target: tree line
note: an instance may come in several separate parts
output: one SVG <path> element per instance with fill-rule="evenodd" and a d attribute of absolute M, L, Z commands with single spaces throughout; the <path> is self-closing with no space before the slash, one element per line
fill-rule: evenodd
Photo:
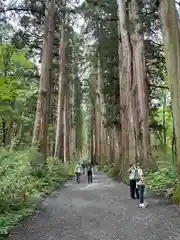
<path fill-rule="evenodd" d="M 129 164 L 139 161 L 146 167 L 154 167 L 156 163 L 153 157 L 153 146 L 157 147 L 157 140 L 163 147 L 164 151 L 171 149 L 177 165 L 177 172 L 179 176 L 179 129 L 178 62 L 178 44 L 179 40 L 178 23 L 178 1 L 165 1 L 135 0 L 127 1 L 123 0 L 98 2 L 93 0 L 87 0 L 79 4 L 78 1 L 66 1 L 58 2 L 53 0 L 33 2 L 29 0 L 21 3 L 10 2 L 1 6 L 0 11 L 2 23 L 0 28 L 6 31 L 1 37 L 2 80 L 7 92 L 6 98 L 2 97 L 2 102 L 5 106 L 4 114 L 1 118 L 1 146 L 16 147 L 26 141 L 28 135 L 28 144 L 35 146 L 45 156 L 53 156 L 66 162 L 73 158 L 90 157 L 93 163 L 97 158 L 102 166 L 106 163 L 113 162 L 119 170 L 122 178 L 126 173 Z M 22 71 L 12 61 L 12 57 L 20 52 L 24 60 L 21 64 Z M 19 99 L 20 91 L 27 91 L 26 87 L 32 91 L 28 99 Z M 19 26 L 15 29 L 10 22 L 9 13 L 13 13 Z M 79 33 L 75 29 L 78 19 L 83 19 L 83 24 Z M 5 37 L 8 32 L 10 36 L 7 41 Z M 12 72 L 15 79 L 11 82 Z M 25 68 L 25 61 L 30 64 Z M 7 114 L 8 108 L 11 113 Z"/>

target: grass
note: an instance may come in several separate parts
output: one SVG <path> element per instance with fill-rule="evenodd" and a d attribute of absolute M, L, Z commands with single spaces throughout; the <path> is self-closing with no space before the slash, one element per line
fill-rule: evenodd
<path fill-rule="evenodd" d="M 177 183 L 176 172 L 176 168 L 173 166 L 169 167 L 166 167 L 158 169 L 156 172 L 150 172 L 146 178 L 147 186 L 148 190 L 156 194 L 157 195 L 167 195 L 170 190 L 173 190 L 173 188 Z"/>
<path fill-rule="evenodd" d="M 157 195 L 164 196 L 171 198 L 174 200 L 178 197 L 173 194 L 177 194 L 178 185 L 176 171 L 176 167 L 173 162 L 172 154 L 168 152 L 169 153 L 166 153 L 162 151 L 158 151 L 154 152 L 153 157 L 157 164 L 158 168 L 155 172 L 152 171 L 147 174 L 146 179 L 147 189 L 151 192 Z M 179 201 L 180 199 L 180 193 L 179 195 Z"/>
<path fill-rule="evenodd" d="M 36 150 L 29 151 L 25 150 L 16 152 L 8 152 L 5 150 L 1 150 L 0 153 L 0 218 L 0 235 L 1 237 L 8 234 L 10 230 L 16 226 L 19 223 L 26 217 L 33 213 L 36 208 L 38 203 L 42 200 L 45 195 L 51 193 L 59 184 L 64 182 L 71 176 L 73 176 L 73 172 L 74 168 L 73 164 L 64 165 L 53 158 L 48 158 L 46 162 L 42 162 L 41 156 L 37 154 Z"/>

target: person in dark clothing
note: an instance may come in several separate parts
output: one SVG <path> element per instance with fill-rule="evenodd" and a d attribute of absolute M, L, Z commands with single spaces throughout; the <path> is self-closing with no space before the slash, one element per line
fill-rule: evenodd
<path fill-rule="evenodd" d="M 139 198 L 140 202 L 139 207 L 145 208 L 148 205 L 146 201 L 144 201 L 144 197 L 145 183 L 144 174 L 142 169 L 140 165 L 140 163 L 137 168 L 138 172 L 138 177 L 139 181 L 138 179 L 137 184 L 139 191 Z"/>
<path fill-rule="evenodd" d="M 87 168 L 87 169 L 88 183 L 92 183 L 92 166 L 90 163 Z"/>
<path fill-rule="evenodd" d="M 83 172 L 83 176 L 85 173 L 85 162 L 83 160 L 82 166 Z"/>
<path fill-rule="evenodd" d="M 130 165 L 130 167 L 128 171 L 129 173 L 129 179 L 130 191 L 130 195 L 132 199 L 135 199 L 135 191 L 136 187 L 135 172 L 135 166 L 134 165 Z"/>
<path fill-rule="evenodd" d="M 135 188 L 136 198 L 139 199 L 139 189 L 137 184 L 139 180 L 138 167 L 138 165 L 136 165 L 135 168 L 135 180 L 136 184 L 135 182 Z"/>
<path fill-rule="evenodd" d="M 135 191 L 136 195 L 136 198 L 139 199 L 139 190 L 137 184 L 136 185 Z"/>

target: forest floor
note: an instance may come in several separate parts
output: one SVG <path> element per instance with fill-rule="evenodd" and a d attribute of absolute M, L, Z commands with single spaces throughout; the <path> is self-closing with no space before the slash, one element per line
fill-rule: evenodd
<path fill-rule="evenodd" d="M 87 185 L 87 177 L 83 176 L 80 185 L 73 180 L 68 182 L 44 201 L 41 206 L 40 213 L 36 216 L 31 217 L 15 232 L 6 239 L 9 240 L 93 240 L 163 240 L 180 240 L 180 215 L 176 210 L 175 206 L 166 203 L 162 199 L 152 198 L 148 199 L 149 206 L 145 209 L 138 208 L 138 201 L 129 199 L 129 188 L 123 184 L 115 181 L 100 172 L 96 173 L 92 184 Z"/>

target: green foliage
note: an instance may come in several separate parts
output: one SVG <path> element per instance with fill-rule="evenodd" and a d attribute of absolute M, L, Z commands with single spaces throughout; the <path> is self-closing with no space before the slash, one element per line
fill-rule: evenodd
<path fill-rule="evenodd" d="M 0 152 L 0 211 L 1 214 L 0 219 L 0 235 L 4 235 L 8 233 L 10 229 L 25 217 L 33 212 L 38 203 L 45 195 L 49 193 L 62 182 L 68 179 L 72 174 L 72 168 L 71 164 L 65 165 L 58 162 L 53 158 L 48 158 L 46 162 L 42 164 L 41 161 L 41 156 L 35 152 L 35 150 L 30 151 L 8 152 L 2 149 Z M 35 167 L 34 160 L 38 161 L 40 158 L 39 164 Z"/>
<path fill-rule="evenodd" d="M 166 194 L 170 188 L 171 189 L 177 183 L 176 172 L 176 168 L 174 166 L 163 168 L 162 168 L 155 172 L 150 172 L 146 178 L 147 184 L 148 191 L 149 190 L 154 193 L 158 195 L 166 195 Z"/>
<path fill-rule="evenodd" d="M 171 104 L 169 103 L 163 108 L 163 106 L 153 107 L 150 112 L 151 114 L 150 127 L 154 130 L 154 134 L 159 143 L 160 144 L 154 143 L 157 142 L 152 139 L 152 144 L 154 145 L 158 145 L 164 143 L 164 131 L 166 134 L 166 147 L 170 149 L 171 148 L 173 131 L 173 124 Z M 162 97 L 161 101 L 158 102 L 162 105 L 163 97 L 164 97 L 161 92 Z M 169 102 L 169 97 L 168 94 L 165 95 Z M 164 117 L 163 115 L 164 113 Z"/>
<path fill-rule="evenodd" d="M 24 68 L 22 69 L 26 68 L 27 69 L 32 67 L 32 63 L 25 57 L 25 53 L 22 51 L 20 51 L 14 50 L 13 54 L 11 58 L 11 60 L 13 64 L 14 65 L 19 68 L 20 67 Z"/>
<path fill-rule="evenodd" d="M 110 164 L 105 164 L 103 167 L 103 171 L 106 173 L 108 173 L 109 169 L 114 165 Z"/>
<path fill-rule="evenodd" d="M 30 143 L 32 139 L 30 139 L 25 136 L 32 128 L 35 115 L 36 98 L 35 94 L 37 90 L 37 84 L 34 79 L 31 78 L 32 72 L 35 74 L 37 69 L 33 63 L 27 58 L 26 54 L 27 50 L 19 50 L 15 48 L 13 44 L 7 43 L 1 43 L 0 48 L 0 116 L 1 114 L 0 123 L 0 127 L 3 128 L 2 123 L 4 123 L 5 137 L 5 142 L 10 143 L 8 139 L 8 127 L 13 123 L 18 126 L 21 124 L 22 131 L 20 136 L 19 134 L 19 139 L 16 139 L 16 142 L 20 145 L 24 137 L 26 143 Z"/>
<path fill-rule="evenodd" d="M 153 158 L 157 165 L 157 170 L 153 171 L 150 171 L 147 175 L 145 174 L 147 189 L 151 192 L 157 195 L 169 197 L 173 196 L 172 195 L 173 190 L 177 182 L 176 170 L 176 166 L 173 163 L 172 154 L 169 152 L 165 153 L 160 147 L 158 151 L 153 152 Z"/>
<path fill-rule="evenodd" d="M 110 177 L 114 177 L 119 176 L 120 170 L 114 163 L 109 164 L 105 165 L 103 169 L 105 173 L 106 172 Z"/>
<path fill-rule="evenodd" d="M 157 150 L 153 152 L 152 153 L 153 160 L 155 161 L 159 169 L 165 168 L 168 167 L 168 168 L 174 166 L 175 168 L 172 154 L 170 151 L 165 152 L 163 148 L 163 146 L 159 146 L 158 150 Z"/>

